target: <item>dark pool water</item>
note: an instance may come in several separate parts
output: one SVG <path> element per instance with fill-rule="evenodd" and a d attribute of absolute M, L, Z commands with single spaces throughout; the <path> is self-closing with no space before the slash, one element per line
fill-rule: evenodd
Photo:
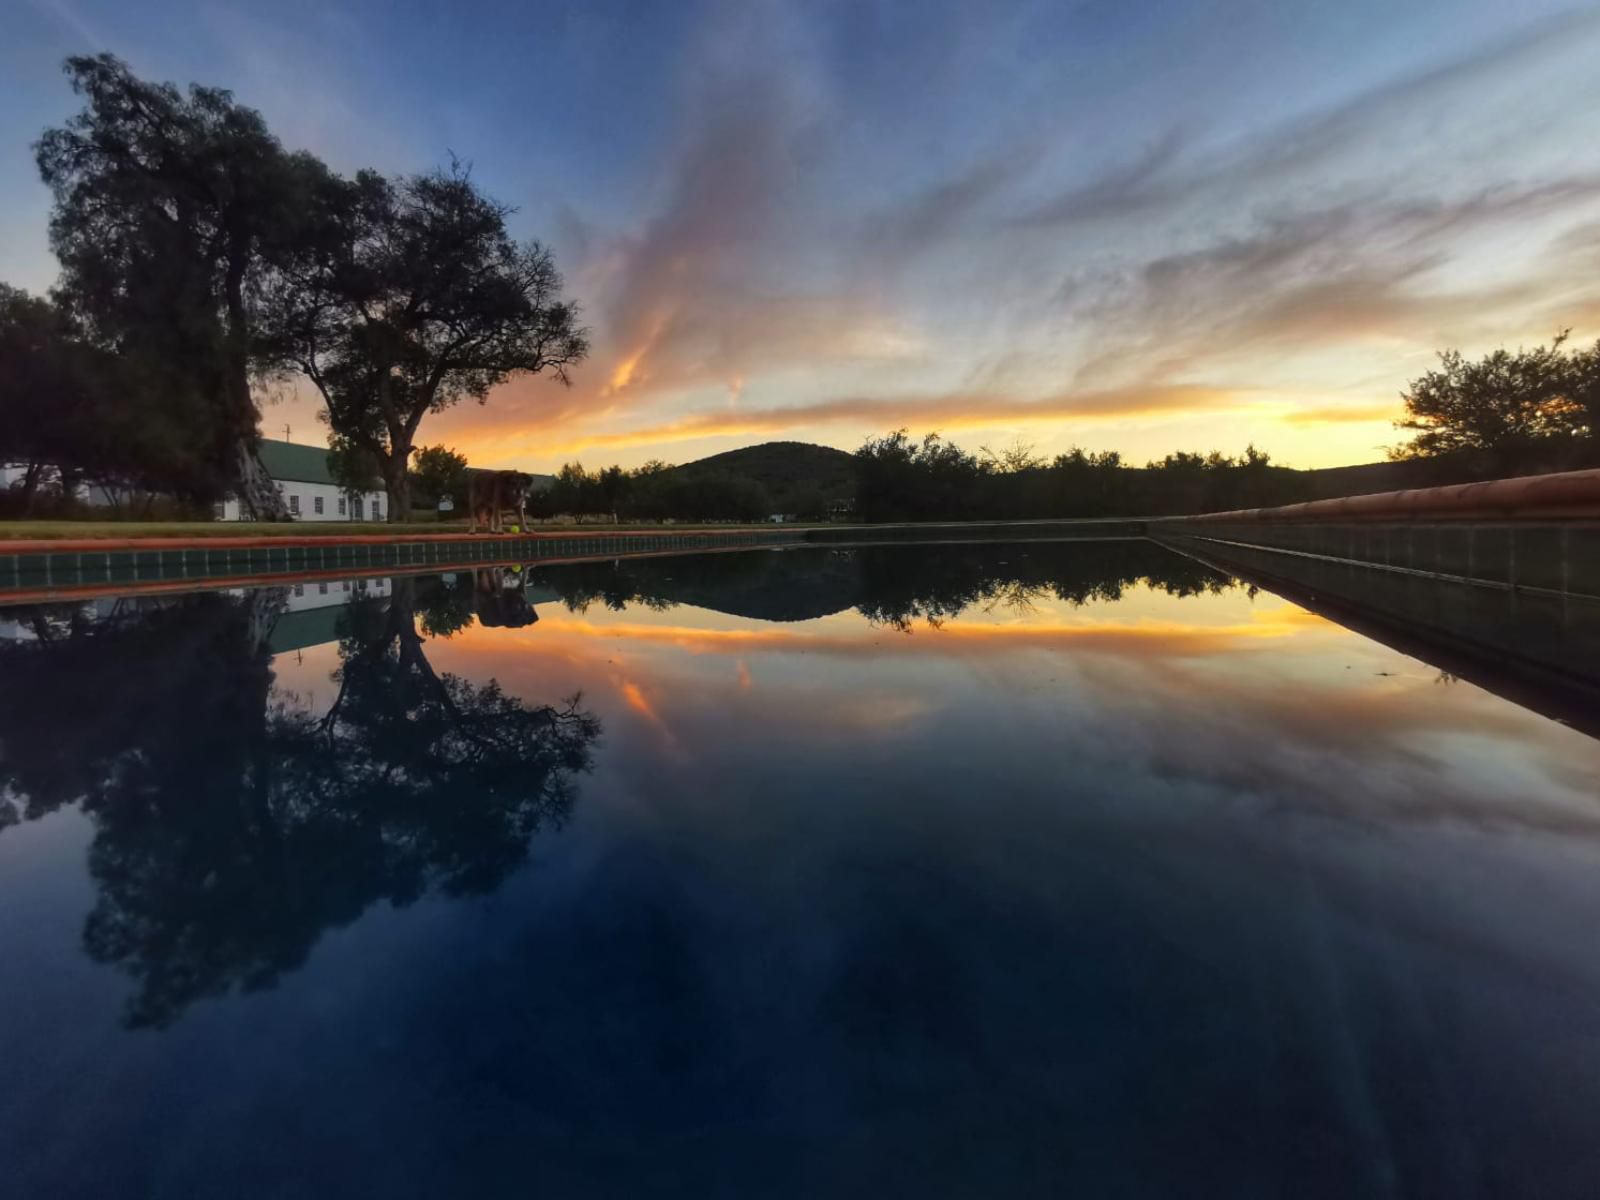
<path fill-rule="evenodd" d="M 1600 742 L 1446 671 L 1147 542 L 794 549 L 0 609 L 0 1194 L 19 1197 L 878 1196 L 1574 1197 L 1600 1195 Z"/>

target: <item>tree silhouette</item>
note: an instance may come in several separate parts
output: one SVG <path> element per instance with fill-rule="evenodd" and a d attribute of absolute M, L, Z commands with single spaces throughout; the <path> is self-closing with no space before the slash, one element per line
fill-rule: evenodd
<path fill-rule="evenodd" d="M 318 224 L 314 236 L 303 237 L 283 269 L 273 321 L 287 355 L 319 391 L 332 432 L 370 454 L 385 482 L 390 521 L 410 519 L 411 456 L 423 417 L 470 398 L 482 403 L 494 387 L 513 376 L 547 373 L 566 383 L 569 368 L 587 356 L 588 342 L 575 305 L 562 299 L 563 282 L 549 250 L 536 242 L 517 244 L 505 228 L 510 209 L 481 194 L 465 167 L 452 162 L 451 168 L 391 181 L 370 170 L 350 180 L 329 180 L 318 195 Z"/>
<path fill-rule="evenodd" d="M 1414 433 L 1411 441 L 1390 451 L 1393 459 L 1479 453 L 1488 456 L 1503 473 L 1550 447 L 1568 453 L 1594 438 L 1600 407 L 1600 344 L 1590 349 L 1566 350 L 1567 332 L 1560 333 L 1547 345 L 1513 351 L 1501 348 L 1477 360 L 1466 360 L 1457 349 L 1440 353 L 1440 367 L 1411 382 L 1402 396 L 1407 414 L 1396 426 Z"/>
<path fill-rule="evenodd" d="M 999 454 L 986 449 L 976 456 L 933 433 L 917 442 L 903 430 L 869 439 L 856 451 L 857 515 L 868 523 L 891 522 L 1133 517 L 1221 511 L 1233 508 L 1277 505 L 1308 498 L 1305 476 L 1272 463 L 1269 455 L 1251 445 L 1237 458 L 1214 451 L 1207 454 L 1179 451 L 1139 468 L 1127 465 L 1117 451 L 1090 453 L 1076 447 L 1046 463 L 1025 444 L 1015 444 Z"/>
<path fill-rule="evenodd" d="M 219 470 L 216 486 L 236 489 L 247 510 L 257 517 L 283 516 L 283 502 L 257 458 L 257 411 L 251 394 L 250 377 L 276 364 L 260 321 L 270 264 L 302 237 L 308 199 L 327 177 L 326 168 L 310 154 L 287 154 L 257 112 L 236 104 L 228 91 L 194 85 L 187 91 L 138 79 L 118 59 L 106 54 L 68 58 L 64 69 L 86 106 L 63 126 L 47 130 L 36 145 L 37 164 L 54 197 L 50 240 L 63 268 L 58 294 L 98 346 L 141 361 L 163 389 L 196 398 L 195 414 L 177 431 Z"/>

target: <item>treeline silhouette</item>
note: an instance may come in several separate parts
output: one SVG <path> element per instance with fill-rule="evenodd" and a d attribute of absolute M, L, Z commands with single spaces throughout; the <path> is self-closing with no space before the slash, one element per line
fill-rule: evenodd
<path fill-rule="evenodd" d="M 447 626 L 462 613 L 438 579 L 396 579 L 390 598 L 357 599 L 345 609 L 334 700 L 323 711 L 276 687 L 266 640 L 279 607 L 277 593 L 209 594 L 122 606 L 99 620 L 77 605 L 36 608 L 20 613 L 34 637 L 0 642 L 0 673 L 32 685 L 0 691 L 0 827 L 77 802 L 95 826 L 88 863 L 96 898 L 82 935 L 88 955 L 130 973 L 136 985 L 125 1015 L 132 1026 L 165 1026 L 201 997 L 268 987 L 302 963 L 324 930 L 349 923 L 376 902 L 405 905 L 429 893 L 466 894 L 492 891 L 524 860 L 533 834 L 565 819 L 575 800 L 574 776 L 588 769 L 599 723 L 575 698 L 558 705 L 532 705 L 505 693 L 494 679 L 479 683 L 433 670 L 416 623 L 421 610 Z"/>
<path fill-rule="evenodd" d="M 578 462 L 564 465 L 549 488 L 534 493 L 529 500 L 529 515 L 545 518 L 561 515 L 596 517 L 626 521 L 762 521 L 776 511 L 771 492 L 755 479 L 724 472 L 696 472 L 653 461 L 631 471 L 614 466 L 590 473 Z M 823 516 L 821 500 L 807 510 L 815 518 Z"/>
<path fill-rule="evenodd" d="M 1241 457 L 1178 452 L 1140 468 L 1127 465 L 1118 451 L 1091 453 L 1076 448 L 1047 462 L 1022 445 L 1000 453 L 974 454 L 932 432 L 918 440 L 901 430 L 868 440 L 856 453 L 858 476 L 856 516 L 868 522 L 1126 517 L 1182 514 L 1289 503 L 1306 498 L 1308 485 L 1302 473 L 1273 465 L 1268 454 L 1249 446 Z"/>

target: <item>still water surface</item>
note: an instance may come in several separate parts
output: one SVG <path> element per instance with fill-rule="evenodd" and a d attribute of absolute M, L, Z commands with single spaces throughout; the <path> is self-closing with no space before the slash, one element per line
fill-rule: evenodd
<path fill-rule="evenodd" d="M 765 551 L 0 610 L 0 1191 L 17 1197 L 590 1195 L 781 1196 L 1594 1196 L 1600 1183 L 1600 742 L 1148 542 Z"/>

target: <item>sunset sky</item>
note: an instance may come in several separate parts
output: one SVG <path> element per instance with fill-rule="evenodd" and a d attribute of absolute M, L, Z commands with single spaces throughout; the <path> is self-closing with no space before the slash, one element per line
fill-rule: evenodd
<path fill-rule="evenodd" d="M 1372 461 L 1394 440 L 1399 390 L 1448 345 L 1474 351 L 1600 331 L 1600 8 L 1504 0 L 1178 3 L 709 0 L 679 3 L 385 3 L 3 0 L 5 101 L 0 107 L 0 279 L 42 291 L 55 277 L 31 142 L 77 107 L 58 65 L 66 54 L 110 49 L 144 76 L 223 85 L 263 112 L 286 145 L 314 150 L 338 170 L 422 171 L 458 154 L 489 193 L 517 207 L 513 231 L 551 244 L 595 339 L 569 390 L 536 378 L 423 424 L 420 441 L 452 443 L 486 467 L 679 461 L 779 437 L 853 448 L 870 432 L 938 429 L 970 447 L 1024 439 L 1049 454 L 1075 444 L 1146 458 L 1177 449 L 1240 451 L 1251 440 L 1293 466 Z M 267 433 L 320 442 L 314 404 L 290 394 L 264 411 Z"/>

